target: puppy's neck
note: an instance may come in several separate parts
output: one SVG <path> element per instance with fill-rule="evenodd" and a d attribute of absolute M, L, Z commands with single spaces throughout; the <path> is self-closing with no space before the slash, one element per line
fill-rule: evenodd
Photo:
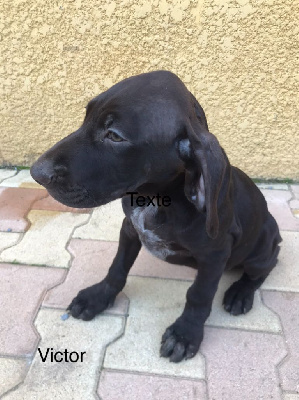
<path fill-rule="evenodd" d="M 136 189 L 139 194 L 145 196 L 154 196 L 158 193 L 162 196 L 168 196 L 172 198 L 175 197 L 175 198 L 185 196 L 184 191 L 184 174 L 182 173 L 178 175 L 172 180 L 167 182 L 152 183 L 150 182 L 142 185 Z"/>

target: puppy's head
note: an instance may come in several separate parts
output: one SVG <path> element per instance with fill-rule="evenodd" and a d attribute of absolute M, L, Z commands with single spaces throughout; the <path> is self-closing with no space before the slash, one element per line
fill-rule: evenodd
<path fill-rule="evenodd" d="M 223 179 L 226 163 L 224 154 L 220 147 L 216 138 L 209 132 L 204 113 L 201 107 L 176 75 L 166 71 L 157 71 L 132 77 L 120 82 L 88 103 L 85 118 L 80 128 L 56 144 L 39 158 L 31 168 L 31 176 L 46 188 L 52 196 L 62 203 L 74 207 L 92 207 L 101 205 L 123 196 L 129 191 L 135 191 L 147 184 L 159 185 L 168 184 L 180 174 L 185 174 L 185 193 L 187 198 L 199 210 L 207 213 L 207 233 L 212 237 L 217 236 L 218 228 L 217 202 Z"/>

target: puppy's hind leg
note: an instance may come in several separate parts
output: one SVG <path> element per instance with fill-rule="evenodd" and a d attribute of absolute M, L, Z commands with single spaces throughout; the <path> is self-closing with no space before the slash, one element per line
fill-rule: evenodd
<path fill-rule="evenodd" d="M 84 320 L 90 320 L 103 311 L 109 306 L 113 304 L 118 293 L 122 290 L 125 285 L 128 273 L 134 262 L 139 252 L 141 245 L 138 235 L 130 221 L 125 217 L 120 233 L 120 237 L 118 250 L 107 275 L 102 281 L 94 285 L 81 290 L 68 307 L 68 309 L 73 317 Z"/>
<path fill-rule="evenodd" d="M 244 272 L 240 280 L 232 284 L 232 285 L 225 293 L 223 301 L 224 309 L 231 314 L 234 315 L 246 314 L 253 307 L 254 294 L 257 289 L 261 286 L 271 271 L 277 263 L 277 257 L 280 249 L 278 245 L 282 241 L 276 222 L 273 217 L 269 214 L 269 218 L 260 237 L 254 250 L 247 259 L 243 262 Z"/>

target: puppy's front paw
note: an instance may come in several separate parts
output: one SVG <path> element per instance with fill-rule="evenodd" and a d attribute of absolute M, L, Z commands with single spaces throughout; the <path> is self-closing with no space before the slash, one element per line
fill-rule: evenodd
<path fill-rule="evenodd" d="M 101 282 L 78 292 L 78 294 L 72 301 L 66 310 L 69 310 L 71 314 L 74 318 L 81 319 L 87 321 L 92 319 L 114 303 L 115 298 L 117 294 L 117 291 L 113 289 L 104 281 Z"/>
<path fill-rule="evenodd" d="M 195 325 L 189 324 L 183 318 L 179 318 L 174 324 L 167 328 L 165 332 L 162 337 L 160 352 L 160 356 L 165 357 L 169 357 L 170 362 L 179 362 L 185 359 L 189 359 L 195 356 L 198 351 L 203 338 L 203 327 L 199 327 Z"/>

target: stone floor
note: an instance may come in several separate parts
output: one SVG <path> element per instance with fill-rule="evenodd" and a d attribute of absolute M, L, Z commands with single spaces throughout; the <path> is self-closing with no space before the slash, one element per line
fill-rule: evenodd
<path fill-rule="evenodd" d="M 257 294 L 252 311 L 245 316 L 232 317 L 223 310 L 221 303 L 224 291 L 237 276 L 236 272 L 223 275 L 213 306 L 213 310 L 206 324 L 205 337 L 197 356 L 190 360 L 175 364 L 159 356 L 160 338 L 165 329 L 182 312 L 186 292 L 194 277 L 194 271 L 188 268 L 170 265 L 156 259 L 142 250 L 131 272 L 125 289 L 118 297 L 114 307 L 90 322 L 62 318 L 66 307 L 79 290 L 102 279 L 105 275 L 116 252 L 120 226 L 123 216 L 119 200 L 94 210 L 78 210 L 65 207 L 58 203 L 30 178 L 29 172 L 0 169 L 0 309 L 0 397 L 9 400 L 45 400 L 49 399 L 80 400 L 100 399 L 105 400 L 206 400 L 247 400 L 268 399 L 299 400 L 299 185 L 275 184 L 259 184 L 268 202 L 269 208 L 278 221 L 283 239 L 279 264 Z M 67 361 L 52 362 L 53 353 L 67 349 Z"/>

